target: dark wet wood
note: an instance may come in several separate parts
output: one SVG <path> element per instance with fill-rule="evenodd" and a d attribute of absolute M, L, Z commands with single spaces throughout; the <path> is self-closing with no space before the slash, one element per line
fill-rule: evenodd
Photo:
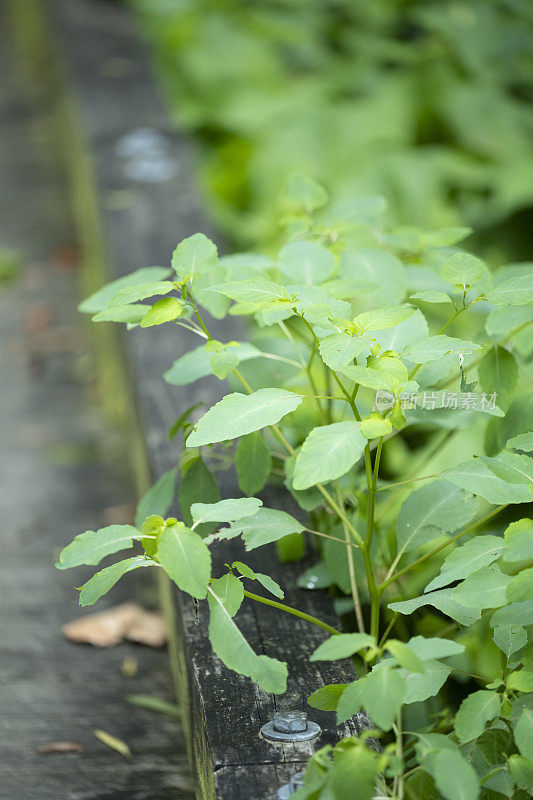
<path fill-rule="evenodd" d="M 147 264 L 168 264 L 172 250 L 180 239 L 197 231 L 209 231 L 191 176 L 194 172 L 194 154 L 189 143 L 176 133 L 150 74 L 150 59 L 123 8 L 93 0 L 47 0 L 46 4 L 91 157 L 105 245 L 111 272 L 120 275 Z M 355 730 L 354 724 L 337 730 L 334 714 L 309 710 L 310 716 L 323 726 L 323 735 L 313 744 L 279 746 L 259 738 L 259 729 L 279 707 L 306 708 L 306 697 L 325 683 L 346 682 L 355 678 L 351 662 L 310 664 L 307 657 L 326 636 L 323 631 L 296 618 L 247 602 L 237 616 L 237 623 L 256 651 L 288 661 L 290 676 L 287 694 L 280 698 L 264 693 L 251 682 L 228 671 L 214 655 L 208 641 L 205 603 L 201 603 L 198 620 L 188 596 L 178 596 L 179 659 L 188 676 L 188 689 L 182 687 L 181 702 L 189 708 L 191 755 L 196 776 L 198 798 L 257 800 L 275 796 L 277 788 L 303 765 L 315 747 L 338 740 L 339 735 Z M 125 346 L 139 417 L 144 434 L 153 478 L 175 464 L 177 445 L 168 443 L 167 429 L 185 407 L 200 400 L 211 405 L 221 394 L 220 382 L 208 379 L 190 387 L 178 388 L 165 385 L 160 377 L 173 361 L 191 347 L 185 331 L 175 336 L 163 326 L 159 329 L 135 330 L 125 337 Z M 295 588 L 298 569 L 279 564 L 271 548 L 245 560 L 252 564 L 259 557 L 262 570 L 274 575 L 287 591 L 287 602 L 336 625 L 330 600 L 324 592 L 308 592 Z M 139 180 L 139 172 L 123 154 L 132 133 L 148 127 L 159 135 L 170 169 L 166 180 Z M 215 573 L 222 573 L 224 562 L 242 555 L 242 549 L 233 541 L 214 548 Z M 227 339 L 238 338 L 236 319 L 211 323 L 216 336 Z M 226 497 L 237 491 L 226 472 L 222 489 Z"/>

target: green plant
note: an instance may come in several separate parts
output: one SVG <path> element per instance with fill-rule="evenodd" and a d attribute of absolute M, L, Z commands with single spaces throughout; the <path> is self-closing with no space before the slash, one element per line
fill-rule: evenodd
<path fill-rule="evenodd" d="M 484 248 L 507 254 L 504 258 L 523 258 L 527 252 L 532 204 L 531 180 L 533 111 L 530 102 L 532 80 L 531 45 L 532 5 L 526 0 L 334 0 L 283 1 L 278 0 L 131 0 L 152 41 L 164 83 L 179 125 L 194 131 L 201 152 L 200 175 L 218 230 L 225 230 L 242 248 L 277 243 L 278 194 L 291 169 L 298 169 L 326 184 L 335 202 L 357 195 L 378 193 L 390 198 L 389 222 L 441 227 L 462 222 L 474 227 Z"/>
<path fill-rule="evenodd" d="M 533 293 L 532 273 L 526 265 L 507 265 L 491 273 L 482 261 L 456 246 L 470 233 L 464 228 L 429 231 L 384 228 L 379 221 L 383 203 L 375 198 L 356 200 L 335 213 L 319 185 L 295 174 L 286 191 L 288 243 L 274 260 L 247 253 L 219 258 L 214 244 L 200 233 L 182 241 L 172 255 L 172 269 L 151 266 L 110 283 L 80 305 L 97 322 L 115 321 L 135 328 L 171 323 L 202 342 L 170 366 L 164 379 L 181 386 L 211 374 L 235 388 L 193 423 L 196 406 L 183 411 L 168 435 L 183 433 L 186 446 L 177 468 L 165 473 L 139 503 L 135 525 L 115 525 L 81 534 L 60 553 L 59 569 L 92 563 L 138 544 L 140 553 L 98 571 L 81 589 L 80 604 L 91 605 L 130 570 L 150 566 L 164 569 L 181 590 L 210 605 L 209 635 L 214 651 L 227 667 L 253 679 L 267 692 L 284 693 L 288 668 L 282 660 L 254 652 L 233 620 L 245 598 L 303 618 L 330 635 L 310 657 L 315 661 L 356 657 L 361 677 L 351 684 L 320 687 L 308 700 L 313 707 L 335 711 L 340 722 L 366 710 L 383 745 L 380 752 L 366 746 L 367 734 L 319 751 L 308 764 L 305 784 L 294 799 L 371 800 L 377 782 L 381 796 L 396 798 L 527 798 L 533 786 L 533 645 L 527 639 L 533 623 L 533 526 L 519 508 L 533 500 L 531 406 L 521 392 L 526 386 Z M 223 575 L 212 576 L 210 547 L 221 540 L 242 537 L 245 552 L 276 542 L 283 557 L 293 557 L 306 537 L 314 541 L 324 585 L 334 585 L 340 607 L 350 606 L 357 631 L 344 633 L 283 603 L 283 590 L 270 576 L 236 560 Z M 253 317 L 252 341 L 216 341 L 211 336 L 207 315 Z M 303 512 L 296 516 L 264 506 L 255 495 L 270 481 L 286 487 Z M 220 500 L 213 469 L 234 467 L 243 497 Z M 173 501 L 178 467 L 182 474 L 179 490 L 180 519 L 166 517 Z M 461 696 L 448 690 L 455 676 Z M 258 585 L 274 598 L 250 590 Z"/>

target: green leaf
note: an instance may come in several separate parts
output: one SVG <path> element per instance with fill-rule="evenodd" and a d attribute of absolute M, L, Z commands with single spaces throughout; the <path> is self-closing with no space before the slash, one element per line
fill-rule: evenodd
<path fill-rule="evenodd" d="M 198 599 L 205 599 L 211 575 L 211 556 L 208 548 L 197 533 L 187 528 L 176 525 L 165 528 L 160 537 L 157 552 L 157 557 L 162 566 L 170 577 L 177 585 L 183 591 Z"/>
<path fill-rule="evenodd" d="M 410 300 L 415 300 L 415 299 L 430 303 L 453 303 L 451 297 L 444 292 L 440 291 L 424 291 L 420 292 L 416 292 L 415 294 L 411 295 Z"/>
<path fill-rule="evenodd" d="M 199 379 L 212 374 L 211 359 L 213 354 L 205 349 L 205 345 L 201 345 L 179 358 L 164 374 L 164 380 L 171 385 L 183 386 L 191 383 Z M 238 359 L 239 363 L 251 359 L 259 357 L 262 353 L 254 346 L 245 342 L 238 342 L 239 347 L 232 347 L 229 352 L 234 352 Z"/>
<path fill-rule="evenodd" d="M 162 280 L 171 274 L 171 269 L 164 267 L 153 266 L 142 268 L 119 278 L 106 284 L 80 303 L 78 306 L 78 310 L 83 313 L 96 314 L 106 308 L 110 300 L 121 290 L 129 286 L 158 281 Z"/>
<path fill-rule="evenodd" d="M 513 437 L 507 441 L 506 447 L 527 452 L 533 452 L 533 432 L 526 432 Z"/>
<path fill-rule="evenodd" d="M 533 598 L 533 567 L 523 570 L 517 575 L 513 577 L 507 587 L 506 598 L 509 602 L 519 602 Z"/>
<path fill-rule="evenodd" d="M 420 635 L 412 638 L 408 641 L 406 646 L 416 654 L 421 661 L 442 658 L 460 654 L 464 652 L 465 646 L 451 639 L 447 639 L 436 637 L 425 637 Z"/>
<path fill-rule="evenodd" d="M 271 472 L 271 459 L 270 452 L 261 433 L 253 432 L 242 437 L 236 449 L 235 456 L 235 465 L 239 487 L 244 494 L 251 495 L 260 491 L 265 485 Z"/>
<path fill-rule="evenodd" d="M 138 324 L 144 317 L 150 306 L 143 304 L 132 304 L 111 308 L 106 308 L 92 317 L 92 322 L 113 322 L 134 324 Z"/>
<path fill-rule="evenodd" d="M 239 358 L 235 349 L 225 349 L 221 351 L 213 353 L 210 357 L 209 361 L 211 372 L 217 377 L 222 380 L 228 377 L 239 364 Z"/>
<path fill-rule="evenodd" d="M 157 301 L 147 312 L 140 322 L 140 327 L 149 327 L 162 324 L 173 320 L 181 316 L 183 308 L 183 304 L 175 297 L 165 297 Z"/>
<path fill-rule="evenodd" d="M 363 633 L 353 633 L 351 634 L 340 634 L 332 636 L 321 644 L 313 653 L 310 657 L 310 661 L 333 661 L 349 657 L 364 648 L 369 647 L 376 647 L 376 642 L 373 636 Z"/>
<path fill-rule="evenodd" d="M 241 303 L 254 303 L 261 304 L 281 300 L 289 300 L 289 295 L 286 289 L 281 285 L 260 276 L 249 278 L 244 282 L 229 282 L 211 287 L 211 291 L 219 293 Z M 290 304 L 286 306 L 290 309 Z"/>
<path fill-rule="evenodd" d="M 503 561 L 508 562 L 514 562 L 527 561 L 533 559 L 533 521 L 527 518 L 523 518 L 510 524 L 505 532 L 505 548 L 503 554 Z"/>
<path fill-rule="evenodd" d="M 264 508 L 260 508 L 255 515 L 233 523 L 228 530 L 233 535 L 242 534 L 247 550 L 251 550 L 263 545 L 276 541 L 289 534 L 302 532 L 305 528 L 295 519 L 285 512 Z"/>
<path fill-rule="evenodd" d="M 326 337 L 320 342 L 319 351 L 321 357 L 325 364 L 335 371 L 340 370 L 350 363 L 366 349 L 369 345 L 369 338 L 361 337 L 354 337 L 344 333 L 335 333 Z"/>
<path fill-rule="evenodd" d="M 74 540 L 61 551 L 59 561 L 55 566 L 59 569 L 66 569 L 82 565 L 97 565 L 104 557 L 133 546 L 133 540 L 138 540 L 142 538 L 142 533 L 131 525 L 111 525 L 95 531 L 87 531 L 76 536 Z"/>
<path fill-rule="evenodd" d="M 404 677 L 406 684 L 406 693 L 403 703 L 408 704 L 422 702 L 431 697 L 436 696 L 448 677 L 451 671 L 450 667 L 433 659 L 429 659 L 424 662 L 425 670 L 423 674 L 412 672 L 405 670 L 400 670 L 400 674 Z"/>
<path fill-rule="evenodd" d="M 494 346 L 485 355 L 478 367 L 478 376 L 481 389 L 489 395 L 496 393 L 497 397 L 496 403 L 503 411 L 507 411 L 513 399 L 518 379 L 518 365 L 512 353 L 500 346 Z"/>
<path fill-rule="evenodd" d="M 318 183 L 304 175 L 297 173 L 293 173 L 289 178 L 283 196 L 284 199 L 309 214 L 314 211 L 324 206 L 328 201 L 328 195 L 325 189 Z"/>
<path fill-rule="evenodd" d="M 147 517 L 154 515 L 165 517 L 171 506 L 175 496 L 175 486 L 178 467 L 176 467 L 162 474 L 159 478 L 138 502 L 135 519 L 136 528 L 140 528 Z"/>
<path fill-rule="evenodd" d="M 479 737 L 485 729 L 487 723 L 499 715 L 500 711 L 501 701 L 499 696 L 496 692 L 484 690 L 479 690 L 467 696 L 462 702 L 456 716 L 454 726 L 457 737 L 462 743 Z"/>
<path fill-rule="evenodd" d="M 453 550 L 446 558 L 441 568 L 440 575 L 431 581 L 424 591 L 429 592 L 447 585 L 458 580 L 465 578 L 474 573 L 478 570 L 491 564 L 501 556 L 505 548 L 504 538 L 490 535 L 480 535 Z"/>
<path fill-rule="evenodd" d="M 378 755 L 363 744 L 358 744 L 344 749 L 335 754 L 334 765 L 332 772 L 331 784 L 334 800 L 372 800 L 376 795 L 376 781 L 380 770 Z"/>
<path fill-rule="evenodd" d="M 406 683 L 396 669 L 388 666 L 385 662 L 381 662 L 378 668 L 353 683 L 345 690 L 340 699 L 337 709 L 338 725 L 352 716 L 363 707 L 368 713 L 374 724 L 383 730 L 389 730 L 395 722 L 397 712 L 404 699 L 406 692 Z"/>
<path fill-rule="evenodd" d="M 180 708 L 174 703 L 170 703 L 158 697 L 140 694 L 129 694 L 124 697 L 125 702 L 160 713 L 175 719 L 180 719 Z"/>
<path fill-rule="evenodd" d="M 211 589 L 216 595 L 218 600 L 223 606 L 226 612 L 233 618 L 239 609 L 244 599 L 244 588 L 241 580 L 230 573 L 228 573 L 222 577 L 211 581 Z"/>
<path fill-rule="evenodd" d="M 525 693 L 533 693 L 533 672 L 523 669 L 521 670 L 512 672 L 508 677 L 506 684 L 509 689 Z"/>
<path fill-rule="evenodd" d="M 522 602 L 514 602 L 504 607 L 498 609 L 494 614 L 490 622 L 491 627 L 496 627 L 502 625 L 512 625 L 527 626 L 533 624 L 533 598 Z"/>
<path fill-rule="evenodd" d="M 467 253 L 459 252 L 450 257 L 445 263 L 442 269 L 442 277 L 453 286 L 456 290 L 464 292 L 480 280 L 485 270 L 484 264 L 477 258 Z"/>
<path fill-rule="evenodd" d="M 498 625 L 494 628 L 493 639 L 495 643 L 504 654 L 509 661 L 510 656 L 519 650 L 527 644 L 527 632 L 522 626 L 509 624 Z"/>
<path fill-rule="evenodd" d="M 525 305 L 533 302 L 533 272 L 527 274 L 515 277 L 501 283 L 491 292 L 487 296 L 487 300 L 491 303 L 498 306 L 503 305 Z"/>
<path fill-rule="evenodd" d="M 533 760 L 531 760 L 519 755 L 513 754 L 508 760 L 508 764 L 509 772 L 519 788 L 523 789 L 528 792 L 530 796 L 533 796 Z"/>
<path fill-rule="evenodd" d="M 297 490 L 303 490 L 319 483 L 331 481 L 345 474 L 358 461 L 362 454 L 366 443 L 365 439 L 361 432 L 361 424 L 357 422 L 344 421 L 314 428 L 306 438 L 296 460 L 293 481 L 293 487 Z"/>
<path fill-rule="evenodd" d="M 480 793 L 479 782 L 475 770 L 457 751 L 443 749 L 434 755 L 432 774 L 438 789 L 446 800 L 477 800 Z"/>
<path fill-rule="evenodd" d="M 425 673 L 425 667 L 422 661 L 409 646 L 398 640 L 390 639 L 385 643 L 385 649 L 389 651 L 396 660 L 400 666 L 412 672 L 419 673 Z"/>
<path fill-rule="evenodd" d="M 456 226 L 428 232 L 422 234 L 424 245 L 426 247 L 449 247 L 461 241 L 473 233 L 472 228 Z"/>
<path fill-rule="evenodd" d="M 112 588 L 124 574 L 139 567 L 155 566 L 156 562 L 143 556 L 138 556 L 120 561 L 94 574 L 81 588 L 79 599 L 79 604 L 82 606 L 92 605 Z"/>
<path fill-rule="evenodd" d="M 355 365 L 348 365 L 342 369 L 342 373 L 355 383 L 359 384 L 365 387 L 377 390 L 390 390 L 390 377 L 385 373 L 377 370 Z"/>
<path fill-rule="evenodd" d="M 495 566 L 481 569 L 471 575 L 454 589 L 451 596 L 453 600 L 471 608 L 496 608 L 505 604 L 507 588 L 511 580 L 510 576 L 504 574 Z"/>
<path fill-rule="evenodd" d="M 213 287 L 219 284 L 221 277 L 225 277 L 223 272 L 217 267 L 201 274 L 197 274 L 192 282 L 191 293 L 197 303 L 204 308 L 216 319 L 223 319 L 227 314 L 231 304 L 228 298 L 215 291 L 211 291 Z"/>
<path fill-rule="evenodd" d="M 533 762 L 533 710 L 529 708 L 525 707 L 522 712 L 514 729 L 514 734 L 515 742 L 521 755 Z"/>
<path fill-rule="evenodd" d="M 446 471 L 442 474 L 453 483 L 483 498 L 492 504 L 532 502 L 533 498 L 533 482 L 529 457 L 508 452 L 503 452 L 494 458 L 482 457 L 463 463 Z"/>
<path fill-rule="evenodd" d="M 328 711 L 332 711 L 336 710 L 341 695 L 348 686 L 350 684 L 344 683 L 339 684 L 332 684 L 324 686 L 312 693 L 308 700 L 308 704 L 312 707 L 321 710 Z"/>
<path fill-rule="evenodd" d="M 435 360 L 439 360 L 448 354 L 466 355 L 480 349 L 480 345 L 476 343 L 442 335 L 428 337 L 427 339 L 409 344 L 402 352 L 402 357 L 406 357 L 416 363 L 424 363 Z"/>
<path fill-rule="evenodd" d="M 278 584 L 269 576 L 265 574 L 259 572 L 255 572 L 255 579 L 268 591 L 272 594 L 280 599 L 284 599 L 284 592 Z"/>
<path fill-rule="evenodd" d="M 339 264 L 339 274 L 341 278 L 363 284 L 363 291 L 368 292 L 368 284 L 373 285 L 373 290 L 370 295 L 371 301 L 377 305 L 401 302 L 405 296 L 406 288 L 406 271 L 404 265 L 392 253 L 376 248 L 357 248 L 355 251 L 351 249 L 342 254 Z"/>
<path fill-rule="evenodd" d="M 163 295 L 176 290 L 175 285 L 169 281 L 153 281 L 125 287 L 112 297 L 108 305 L 108 309 L 135 303 L 144 299 L 158 295 Z"/>
<path fill-rule="evenodd" d="M 202 459 L 198 457 L 188 468 L 181 480 L 178 491 L 179 505 L 183 521 L 190 527 L 193 521 L 190 507 L 197 502 L 210 503 L 217 503 L 220 499 L 220 494 L 214 477 Z M 197 532 L 202 536 L 209 535 L 217 526 L 213 524 L 207 523 L 198 528 Z"/>
<path fill-rule="evenodd" d="M 443 478 L 426 484 L 412 492 L 401 507 L 397 522 L 397 534 L 398 550 L 406 553 L 444 533 L 452 533 L 469 523 L 478 511 L 479 501 Z"/>
<path fill-rule="evenodd" d="M 397 611 L 402 614 L 409 615 L 419 608 L 429 604 L 461 624 L 469 627 L 473 622 L 479 619 L 481 614 L 479 610 L 465 607 L 451 599 L 451 589 L 444 589 L 437 591 L 404 601 L 390 603 L 387 607 L 394 611 Z"/>
<path fill-rule="evenodd" d="M 249 498 L 227 499 L 218 502 L 209 504 L 203 503 L 194 503 L 190 509 L 194 524 L 193 529 L 201 523 L 214 521 L 219 522 L 233 522 L 240 519 L 254 515 L 262 505 L 262 501 L 256 498 L 253 497 Z"/>
<path fill-rule="evenodd" d="M 186 409 L 176 420 L 172 425 L 169 430 L 168 435 L 168 439 L 171 440 L 177 433 L 187 422 L 190 415 L 194 410 L 203 404 L 199 402 L 193 404 Z"/>
<path fill-rule="evenodd" d="M 181 277 L 194 276 L 212 269 L 217 265 L 217 249 L 214 243 L 201 233 L 196 233 L 180 242 L 173 253 L 171 262 L 173 270 Z"/>
<path fill-rule="evenodd" d="M 233 393 L 226 396 L 209 410 L 199 421 L 187 440 L 187 447 L 198 446 L 228 440 L 249 433 L 278 422 L 282 417 L 294 410 L 302 402 L 302 397 L 282 389 L 269 388 L 259 390 L 249 395 L 238 393 Z"/>
<path fill-rule="evenodd" d="M 253 679 L 266 692 L 281 694 L 286 691 L 287 673 L 287 664 L 263 655 L 257 656 L 247 641 L 234 623 L 230 614 L 217 594 L 210 587 L 208 600 L 210 611 L 209 636 L 214 652 L 228 668 Z"/>
<path fill-rule="evenodd" d="M 129 758 L 132 756 L 131 751 L 128 745 L 122 740 L 100 729 L 95 729 L 94 734 L 96 738 L 109 748 L 114 750 L 124 757 Z"/>
<path fill-rule="evenodd" d="M 396 306 L 389 306 L 358 314 L 354 319 L 358 337 L 368 331 L 383 330 L 394 326 L 411 316 L 417 310 L 413 306 L 405 305 L 400 305 Z"/>
<path fill-rule="evenodd" d="M 331 251 L 322 245 L 315 242 L 302 240 L 292 242 L 282 249 L 279 256 L 278 266 L 282 273 L 288 278 L 290 283 L 295 284 L 312 285 L 321 283 L 331 276 L 335 270 L 335 258 Z"/>
<path fill-rule="evenodd" d="M 381 417 L 377 412 L 372 412 L 369 416 L 363 419 L 361 423 L 361 432 L 363 436 L 370 440 L 376 438 L 387 436 L 392 432 L 392 423 L 390 419 Z"/>

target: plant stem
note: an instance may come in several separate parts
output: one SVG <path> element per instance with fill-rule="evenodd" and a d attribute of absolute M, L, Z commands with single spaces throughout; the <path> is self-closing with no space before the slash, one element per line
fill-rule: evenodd
<path fill-rule="evenodd" d="M 399 615 L 399 612 L 394 612 L 393 616 L 384 633 L 378 645 L 379 648 L 382 648 L 388 637 Z"/>
<path fill-rule="evenodd" d="M 346 554 L 348 563 L 350 584 L 352 597 L 357 624 L 359 632 L 364 633 L 365 629 L 357 583 L 355 573 L 355 569 L 354 556 L 352 550 L 353 544 L 350 540 L 350 533 L 344 521 L 342 521 L 346 548 Z M 344 501 L 337 481 L 335 481 L 335 486 L 338 503 L 345 513 Z"/>
<path fill-rule="evenodd" d="M 379 629 L 381 590 L 376 583 L 371 556 L 371 550 L 373 538 L 376 487 L 379 470 L 379 466 L 384 437 L 380 437 L 375 458 L 374 469 L 372 470 L 370 451 L 368 444 L 365 448 L 365 463 L 367 478 L 368 499 L 367 504 L 367 523 L 363 551 L 363 555 L 371 604 L 371 624 L 370 633 L 378 642 L 379 636 Z"/>
<path fill-rule="evenodd" d="M 326 623 L 306 613 L 293 608 L 285 604 L 255 594 L 244 590 L 244 595 L 250 599 L 275 608 L 305 620 L 327 631 L 333 635 L 339 635 L 339 631 Z"/>
<path fill-rule="evenodd" d="M 379 587 L 381 593 L 392 583 L 400 577 L 435 555 L 444 549 L 467 533 L 471 532 L 496 515 L 502 510 L 508 506 L 508 504 L 502 504 L 493 510 L 476 522 L 468 526 L 451 538 L 433 549 L 385 580 Z"/>

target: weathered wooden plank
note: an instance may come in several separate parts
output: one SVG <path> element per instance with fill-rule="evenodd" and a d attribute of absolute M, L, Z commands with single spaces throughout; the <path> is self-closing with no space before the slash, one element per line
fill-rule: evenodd
<path fill-rule="evenodd" d="M 123 9 L 90 0 L 46 0 L 93 163 L 93 173 L 111 271 L 119 275 L 144 264 L 167 264 L 177 240 L 207 227 L 191 177 L 191 147 L 172 129 L 151 78 L 149 57 Z M 188 677 L 188 693 L 182 692 L 182 700 L 189 708 L 192 749 L 198 796 L 250 800 L 269 797 L 309 756 L 316 745 L 336 741 L 340 733 L 357 730 L 354 723 L 339 732 L 332 714 L 310 711 L 310 715 L 323 726 L 323 734 L 315 744 L 274 745 L 259 737 L 260 726 L 271 718 L 278 707 L 306 707 L 307 695 L 325 683 L 354 679 L 352 664 L 310 664 L 307 657 L 325 636 L 321 630 L 291 616 L 279 613 L 274 620 L 272 610 L 246 603 L 236 620 L 256 651 L 288 660 L 290 672 L 288 691 L 281 699 L 263 692 L 250 682 L 229 672 L 213 654 L 208 641 L 205 603 L 201 605 L 198 618 L 188 597 L 178 596 L 179 660 Z M 153 477 L 175 464 L 175 446 L 167 441 L 166 430 L 184 407 L 199 400 L 211 404 L 220 396 L 220 384 L 213 378 L 182 389 L 166 386 L 160 378 L 165 369 L 190 346 L 184 335 L 173 338 L 165 328 L 131 332 L 125 339 L 125 348 Z M 259 557 L 263 569 L 272 573 L 287 590 L 287 602 L 335 624 L 331 603 L 325 592 L 310 593 L 296 588 L 296 569 L 278 564 L 273 549 L 245 559 L 252 567 Z M 128 155 L 143 139 L 138 130 L 148 126 L 158 137 L 167 167 L 166 179 L 154 168 L 150 173 L 150 150 L 140 147 L 138 159 Z M 219 543 L 214 550 L 215 572 L 222 572 L 224 563 L 243 554 L 235 542 Z M 237 339 L 234 320 L 211 323 L 217 337 Z M 229 475 L 225 474 L 223 493 L 236 492 Z M 122 70 L 109 68 L 119 59 Z"/>

